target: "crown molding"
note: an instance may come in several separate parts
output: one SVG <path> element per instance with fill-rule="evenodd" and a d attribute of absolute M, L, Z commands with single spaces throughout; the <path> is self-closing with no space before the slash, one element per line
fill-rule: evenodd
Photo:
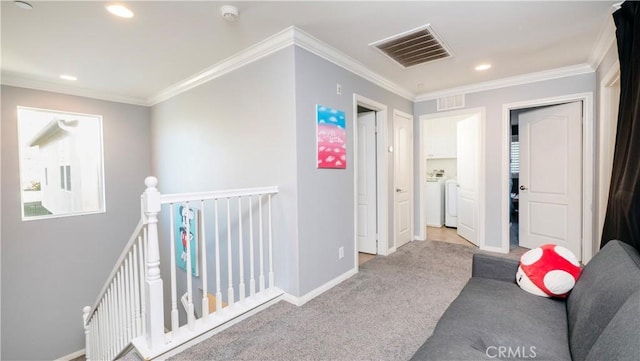
<path fill-rule="evenodd" d="M 198 86 L 236 70 L 285 48 L 294 45 L 306 50 L 388 91 L 413 102 L 424 101 L 446 96 L 471 93 L 582 74 L 593 72 L 601 62 L 615 39 L 615 28 L 612 32 L 613 22 L 607 22 L 603 28 L 588 63 L 576 65 L 463 86 L 430 92 L 417 95 L 369 69 L 361 63 L 294 26 L 289 27 L 256 44 L 165 89 L 148 98 L 129 97 L 87 89 L 28 79 L 2 74 L 1 84 L 111 101 L 146 106 L 152 106 Z"/>
<path fill-rule="evenodd" d="M 305 32 L 293 26 L 294 44 L 312 53 L 349 71 L 389 91 L 410 101 L 414 100 L 415 94 L 401 87 L 395 83 L 383 77 L 369 69 L 361 63 Z"/>
<path fill-rule="evenodd" d="M 598 69 L 608 52 L 610 48 L 614 45 L 616 37 L 615 33 L 616 31 L 615 24 L 612 16 L 608 16 L 602 25 L 596 41 L 589 56 L 588 63 L 593 69 Z M 613 7 L 611 11 L 614 11 Z"/>
<path fill-rule="evenodd" d="M 167 88 L 148 99 L 148 105 L 153 105 L 173 97 L 181 93 L 210 81 L 247 65 L 276 52 L 293 44 L 294 32 L 294 27 L 289 27 L 252 46 L 251 46 L 228 58 Z"/>
<path fill-rule="evenodd" d="M 11 86 L 51 92 L 90 98 L 116 102 L 137 105 L 148 106 L 147 100 L 143 98 L 131 97 L 127 97 L 110 93 L 66 85 L 43 81 L 24 78 L 12 75 L 2 74 L 1 84 Z"/>
<path fill-rule="evenodd" d="M 359 76 L 389 91 L 412 101 L 415 95 L 387 79 L 373 72 L 360 63 L 314 37 L 294 26 L 291 26 L 272 36 L 210 67 L 186 79 L 171 86 L 147 100 L 149 105 L 154 105 L 207 82 L 240 68 L 294 44 Z"/>
<path fill-rule="evenodd" d="M 484 91 L 542 81 L 590 73 L 594 73 L 594 69 L 590 65 L 585 63 L 566 67 L 559 68 L 521 75 L 479 83 L 468 85 L 437 91 L 420 94 L 414 98 L 415 102 L 425 101 L 453 95 L 474 93 Z"/>

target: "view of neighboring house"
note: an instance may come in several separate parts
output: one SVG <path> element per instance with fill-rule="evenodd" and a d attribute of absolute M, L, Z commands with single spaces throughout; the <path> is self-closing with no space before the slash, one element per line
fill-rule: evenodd
<path fill-rule="evenodd" d="M 35 134 L 24 143 L 30 148 L 20 150 L 30 155 L 22 158 L 23 165 L 22 184 L 39 184 L 39 191 L 28 189 L 23 191 L 23 202 L 25 206 L 25 216 L 27 217 L 28 204 L 41 206 L 46 214 L 58 215 L 97 212 L 103 209 L 102 148 L 101 120 L 96 117 L 69 114 L 70 119 L 60 119 L 61 114 L 31 109 L 20 109 L 19 115 L 22 132 L 26 133 L 37 123 L 38 118 L 48 117 L 52 119 L 39 129 L 35 130 Z M 32 193 L 38 193 L 37 198 L 29 197 Z"/>

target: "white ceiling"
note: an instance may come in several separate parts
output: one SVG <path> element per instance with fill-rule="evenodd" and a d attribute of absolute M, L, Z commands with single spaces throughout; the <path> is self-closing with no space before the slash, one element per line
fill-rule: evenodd
<path fill-rule="evenodd" d="M 29 1 L 34 7 L 30 10 L 21 9 L 10 1 L 3 1 L 1 9 L 1 50 L 2 82 L 6 84 L 32 84 L 34 88 L 57 90 L 69 88 L 135 103 L 147 103 L 164 90 L 266 38 L 293 25 L 353 59 L 407 92 L 416 96 L 440 90 L 553 69 L 588 63 L 601 33 L 611 18 L 611 6 L 617 1 L 541 1 L 519 2 L 400 1 L 389 2 L 371 1 L 292 1 L 284 2 L 262 1 L 150 1 L 124 2 L 136 13 L 132 19 L 117 18 L 105 11 L 105 1 Z M 367 44 L 429 23 L 454 53 L 452 58 L 404 69 Z M 219 6 L 231 3 L 239 8 L 240 17 L 231 24 L 220 17 Z M 474 65 L 487 61 L 494 66 L 486 72 L 473 71 Z M 79 79 L 71 84 L 57 77 L 63 73 L 75 75 Z"/>

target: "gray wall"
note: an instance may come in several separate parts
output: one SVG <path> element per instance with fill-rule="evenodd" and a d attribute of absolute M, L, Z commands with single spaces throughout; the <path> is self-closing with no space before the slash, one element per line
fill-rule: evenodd
<path fill-rule="evenodd" d="M 280 186 L 280 192 L 274 199 L 274 239 L 276 243 L 275 264 L 276 285 L 294 296 L 301 296 L 352 269 L 354 265 L 353 121 L 353 92 L 388 105 L 390 114 L 396 109 L 411 113 L 411 102 L 382 89 L 344 69 L 297 47 L 290 47 L 154 106 L 151 111 L 153 168 L 160 181 L 159 187 L 162 192 L 182 192 L 273 185 Z M 348 123 L 348 165 L 346 170 L 317 170 L 315 156 L 316 103 L 345 111 Z M 343 96 L 336 95 L 336 83 L 343 84 Z M 345 247 L 345 258 L 338 260 L 338 247 Z M 164 246 L 162 258 L 168 257 L 168 248 Z M 169 268 L 163 267 L 163 278 Z M 179 294 L 184 286 L 179 282 Z"/>
<path fill-rule="evenodd" d="M 139 219 L 139 197 L 144 188 L 143 179 L 150 173 L 149 108 L 7 86 L 2 86 L 2 117 L 1 121 L 2 151 L 2 204 L 1 256 L 2 273 L 2 359 L 48 360 L 58 358 L 84 348 L 82 321 L 82 307 L 92 304 Z M 106 191 L 106 213 L 21 222 L 16 108 L 18 105 L 32 107 L 103 115 L 104 163 Z"/>
<path fill-rule="evenodd" d="M 389 117 L 388 141 L 392 144 L 393 137 L 392 117 L 394 108 L 412 114 L 412 102 L 387 91 L 356 75 L 303 49 L 296 47 L 295 53 L 297 164 L 299 218 L 300 295 L 303 295 L 342 274 L 354 268 L 354 222 L 354 155 L 353 138 L 354 132 L 353 93 L 357 94 L 387 105 Z M 344 111 L 346 116 L 347 144 L 347 168 L 343 170 L 333 169 L 316 169 L 316 113 L 316 103 Z M 389 239 L 392 247 L 393 237 L 393 212 L 389 214 Z M 345 258 L 338 260 L 338 247 L 344 247 Z M 342 84 L 342 95 L 336 95 L 336 83 Z M 393 180 L 392 155 L 390 158 L 389 179 Z M 391 189 L 394 183 L 388 182 Z"/>
<path fill-rule="evenodd" d="M 485 171 L 486 199 L 485 217 L 486 221 L 486 245 L 492 247 L 500 247 L 501 241 L 501 231 L 500 222 L 501 210 L 500 206 L 502 141 L 502 104 L 580 93 L 591 92 L 595 94 L 596 87 L 595 78 L 595 72 L 556 79 L 466 94 L 465 107 L 470 108 L 485 107 L 486 111 L 485 134 L 485 151 L 486 167 Z M 414 112 L 416 123 L 415 129 L 418 129 L 419 115 L 436 113 L 436 99 L 415 103 Z M 419 187 L 416 193 L 416 205 L 419 200 Z M 417 135 L 415 141 L 419 143 L 419 134 L 415 131 Z M 420 159 L 417 152 L 416 159 Z"/>
<path fill-rule="evenodd" d="M 159 180 L 159 189 L 165 193 L 218 190 L 278 185 L 280 190 L 274 198 L 273 218 L 274 222 L 274 258 L 276 285 L 291 294 L 298 294 L 298 229 L 297 212 L 296 157 L 294 73 L 294 48 L 287 48 L 151 107 L 152 129 L 153 169 Z M 162 250 L 161 259 L 169 260 L 169 248 L 165 246 Z M 163 278 L 168 277 L 168 262 L 163 262 Z M 211 277 L 209 287 L 215 287 L 215 279 Z"/>

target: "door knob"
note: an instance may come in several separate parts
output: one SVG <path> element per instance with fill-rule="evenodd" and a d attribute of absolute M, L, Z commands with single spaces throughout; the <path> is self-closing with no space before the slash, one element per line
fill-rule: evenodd
<path fill-rule="evenodd" d="M 403 189 L 397 188 L 396 187 L 396 192 L 401 192 L 402 190 Z"/>
<path fill-rule="evenodd" d="M 521 190 L 527 190 L 528 188 L 523 185 L 520 185 L 519 188 Z"/>

